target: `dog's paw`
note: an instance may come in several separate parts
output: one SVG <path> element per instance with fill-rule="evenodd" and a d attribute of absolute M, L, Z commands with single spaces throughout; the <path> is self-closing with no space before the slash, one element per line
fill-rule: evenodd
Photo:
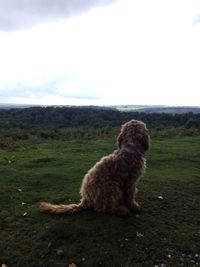
<path fill-rule="evenodd" d="M 141 208 L 142 209 L 140 205 L 135 201 L 136 202 L 132 203 L 131 208 L 130 206 L 131 211 L 137 213 L 141 212 Z"/>
<path fill-rule="evenodd" d="M 114 214 L 121 216 L 127 216 L 131 213 L 129 209 L 127 207 L 123 206 L 119 206 L 114 212 Z"/>

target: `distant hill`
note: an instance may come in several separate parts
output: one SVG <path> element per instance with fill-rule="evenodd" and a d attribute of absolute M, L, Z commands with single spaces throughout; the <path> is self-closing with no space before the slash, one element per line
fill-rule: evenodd
<path fill-rule="evenodd" d="M 23 104 L 19 104 L 7 103 L 0 103 L 0 109 L 6 109 L 21 108 L 27 108 L 35 106 L 40 106 L 38 105 Z"/>
<path fill-rule="evenodd" d="M 83 107 L 71 107 L 51 106 L 49 107 L 40 107 L 0 109 L 0 128 L 15 128 L 28 129 L 34 127 L 51 127 L 55 128 L 76 127 L 112 127 L 119 126 L 125 122 L 132 119 L 141 120 L 145 122 L 151 127 L 170 126 L 185 126 L 189 128 L 192 127 L 200 128 L 200 113 L 192 113 L 192 112 L 177 114 L 172 113 L 140 112 L 137 110 L 123 112 L 118 110 L 115 108 Z"/>
<path fill-rule="evenodd" d="M 129 112 L 135 112 L 156 113 L 177 114 L 182 114 L 189 113 L 191 112 L 195 114 L 199 114 L 200 112 L 200 106 L 195 107 L 189 106 L 172 106 L 152 105 L 121 105 L 101 106 L 79 106 L 59 105 L 55 105 L 51 107 L 69 107 L 80 108 L 85 109 L 83 108 L 100 109 L 117 109 L 118 111 Z M 49 106 L 41 105 L 20 104 L 8 104 L 0 103 L 0 109 L 10 109 L 17 108 L 22 109 L 20 108 L 40 107 L 47 107 Z"/>
<path fill-rule="evenodd" d="M 143 105 L 121 105 L 117 106 L 112 106 L 112 107 L 117 109 L 120 111 L 125 111 L 129 112 L 133 111 L 149 113 L 159 113 L 176 114 L 182 114 L 191 112 L 195 114 L 196 114 L 200 113 L 200 107 L 183 106 L 179 107 L 173 106 L 159 106 Z"/>

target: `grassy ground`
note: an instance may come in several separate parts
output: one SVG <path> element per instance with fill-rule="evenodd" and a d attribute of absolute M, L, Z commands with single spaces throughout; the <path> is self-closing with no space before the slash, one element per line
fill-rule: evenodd
<path fill-rule="evenodd" d="M 153 140 L 151 150 L 148 156 L 148 166 L 146 174 L 140 182 L 139 201 L 143 208 L 143 212 L 139 215 L 135 215 L 125 218 L 109 215 L 98 214 L 91 211 L 83 212 L 74 216 L 54 216 L 39 213 L 37 205 L 41 201 L 50 201 L 54 203 L 77 203 L 79 199 L 79 189 L 83 175 L 100 157 L 113 151 L 115 144 L 114 139 L 101 139 L 90 141 L 77 141 L 49 142 L 38 145 L 22 145 L 13 151 L 0 150 L 0 267 L 3 263 L 11 267 L 67 266 L 71 263 L 75 263 L 79 267 L 98 267 L 171 266 L 200 266 L 200 193 L 200 150 L 200 137 L 179 137 L 167 139 Z"/>

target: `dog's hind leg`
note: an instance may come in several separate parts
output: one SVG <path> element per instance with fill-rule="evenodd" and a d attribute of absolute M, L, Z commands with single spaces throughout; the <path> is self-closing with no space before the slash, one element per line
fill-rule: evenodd
<path fill-rule="evenodd" d="M 110 209 L 110 213 L 111 213 L 121 216 L 126 216 L 130 214 L 130 208 L 125 205 L 124 204 L 122 201 L 122 194 L 119 194 L 122 192 L 118 192 L 118 194 L 115 194 L 119 197 L 117 198 L 116 196 L 112 198 L 111 196 L 111 198 Z"/>
<path fill-rule="evenodd" d="M 130 210 L 125 206 L 119 205 L 121 206 L 119 206 L 112 210 L 112 213 L 120 216 L 126 216 L 130 214 Z"/>

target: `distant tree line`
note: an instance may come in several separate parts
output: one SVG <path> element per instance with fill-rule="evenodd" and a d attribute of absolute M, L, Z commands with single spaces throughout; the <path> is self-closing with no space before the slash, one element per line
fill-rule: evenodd
<path fill-rule="evenodd" d="M 121 112 L 117 110 L 113 109 L 96 108 L 88 107 L 83 108 L 81 107 L 30 107 L 32 108 L 12 109 L 0 109 L 0 127 L 8 129 L 11 128 L 15 128 L 28 129 L 34 127 L 51 127 L 62 128 L 85 127 L 101 128 L 106 127 L 115 127 L 119 126 L 129 120 L 134 119 L 141 120 L 147 123 L 148 126 L 153 128 L 156 127 L 167 126 L 191 128 L 191 127 L 200 128 L 200 114 L 189 113 L 181 114 L 152 113 L 136 112 Z"/>

